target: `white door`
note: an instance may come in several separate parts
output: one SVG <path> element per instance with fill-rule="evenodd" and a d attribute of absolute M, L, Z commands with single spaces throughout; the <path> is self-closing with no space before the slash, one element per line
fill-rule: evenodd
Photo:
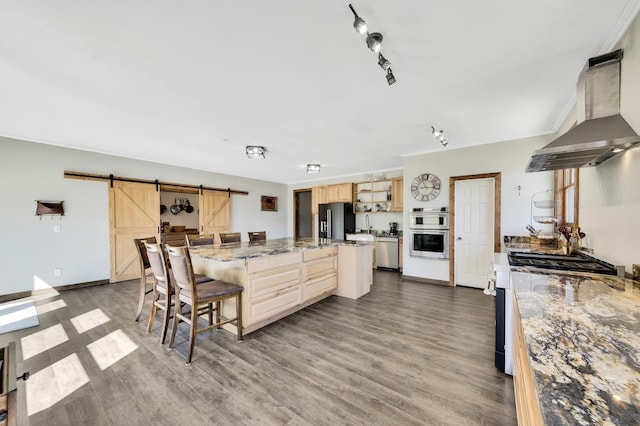
<path fill-rule="evenodd" d="M 490 178 L 480 179 L 460 180 L 455 182 L 455 284 L 470 287 L 485 288 L 489 266 L 493 258 L 494 246 L 494 217 L 495 203 L 494 194 L 495 178 Z"/>

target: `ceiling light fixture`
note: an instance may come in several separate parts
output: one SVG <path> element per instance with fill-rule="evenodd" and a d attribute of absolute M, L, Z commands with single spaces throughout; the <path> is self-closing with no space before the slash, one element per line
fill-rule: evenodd
<path fill-rule="evenodd" d="M 444 135 L 444 131 L 442 130 L 436 130 L 434 126 L 430 126 L 432 127 L 432 134 L 436 140 L 437 139 L 444 147 L 448 147 L 448 143 Z"/>
<path fill-rule="evenodd" d="M 390 85 L 395 84 L 396 80 L 390 67 L 387 71 L 386 78 L 389 86 Z"/>
<path fill-rule="evenodd" d="M 355 17 L 354 24 L 353 23 L 354 28 L 358 33 L 363 34 L 367 33 L 367 25 L 365 21 L 361 18 L 358 15 L 350 3 L 349 6 Z"/>
<path fill-rule="evenodd" d="M 378 59 L 378 63 L 379 65 L 384 71 L 388 71 L 389 67 L 390 69 L 391 63 L 380 53 L 379 52 Z"/>
<path fill-rule="evenodd" d="M 306 172 L 309 173 L 319 173 L 321 168 L 320 164 L 307 164 L 307 167 Z"/>
<path fill-rule="evenodd" d="M 381 45 L 383 38 L 382 34 L 377 32 L 373 32 L 375 33 L 368 34 L 366 39 L 366 43 L 369 49 L 375 52 L 375 53 L 379 53 L 381 49 Z"/>
<path fill-rule="evenodd" d="M 383 35 L 378 32 L 369 33 L 366 22 L 359 16 L 351 4 L 348 5 L 355 18 L 353 25 L 357 32 L 362 35 L 366 34 L 366 46 L 372 51 L 378 54 L 378 64 L 385 71 L 388 84 L 389 85 L 395 84 L 396 80 L 390 68 L 391 64 L 380 52 L 383 39 Z"/>
<path fill-rule="evenodd" d="M 246 154 L 248 158 L 265 158 L 265 154 L 266 150 L 265 147 L 261 146 L 246 146 Z"/>

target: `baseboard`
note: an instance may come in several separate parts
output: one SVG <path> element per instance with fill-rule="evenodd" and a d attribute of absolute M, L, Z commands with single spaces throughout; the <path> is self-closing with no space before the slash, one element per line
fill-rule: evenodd
<path fill-rule="evenodd" d="M 429 278 L 411 276 L 403 274 L 401 279 L 412 281 L 437 285 L 446 286 L 450 286 L 450 285 L 449 281 L 431 279 Z"/>
<path fill-rule="evenodd" d="M 0 303 L 13 300 L 36 296 L 48 295 L 49 294 L 54 295 L 61 291 L 65 291 L 70 290 L 107 284 L 110 282 L 107 278 L 103 280 L 100 280 L 60 286 L 44 289 L 34 290 L 3 295 L 0 295 Z"/>

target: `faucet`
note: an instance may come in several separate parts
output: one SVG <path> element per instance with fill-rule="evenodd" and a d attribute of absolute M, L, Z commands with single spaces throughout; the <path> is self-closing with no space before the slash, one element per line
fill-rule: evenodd
<path fill-rule="evenodd" d="M 368 233 L 369 232 L 371 231 L 371 227 L 370 223 L 369 216 L 367 213 L 365 216 L 365 225 L 367 229 Z"/>

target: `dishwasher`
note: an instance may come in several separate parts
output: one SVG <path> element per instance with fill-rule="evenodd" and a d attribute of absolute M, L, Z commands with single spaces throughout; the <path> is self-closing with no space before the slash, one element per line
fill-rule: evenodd
<path fill-rule="evenodd" d="M 376 239 L 376 264 L 377 268 L 383 268 L 397 270 L 399 269 L 399 253 L 398 249 L 399 245 L 399 241 L 397 236 L 378 236 Z"/>

